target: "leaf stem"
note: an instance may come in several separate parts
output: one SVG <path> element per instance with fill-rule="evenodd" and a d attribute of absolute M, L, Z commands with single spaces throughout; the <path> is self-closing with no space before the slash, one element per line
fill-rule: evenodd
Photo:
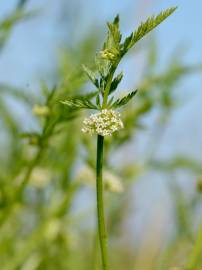
<path fill-rule="evenodd" d="M 104 93 L 102 108 L 106 108 L 107 104 L 107 101 L 111 85 L 114 73 L 114 71 L 110 73 L 107 83 Z"/>
<path fill-rule="evenodd" d="M 107 101 L 109 94 L 112 82 L 114 74 L 120 61 L 120 59 L 119 59 L 113 64 L 115 65 L 112 65 L 108 79 L 106 85 L 104 92 L 103 102 L 102 107 L 103 109 L 106 108 L 107 104 Z"/>
<path fill-rule="evenodd" d="M 97 140 L 97 155 L 96 174 L 96 178 L 97 198 L 97 211 L 98 229 L 99 237 L 101 252 L 101 256 L 102 260 L 103 270 L 109 270 L 109 263 L 107 251 L 107 238 L 105 224 L 104 210 L 103 199 L 103 183 L 102 178 L 103 158 L 103 153 L 104 137 L 100 135 L 98 135 Z"/>

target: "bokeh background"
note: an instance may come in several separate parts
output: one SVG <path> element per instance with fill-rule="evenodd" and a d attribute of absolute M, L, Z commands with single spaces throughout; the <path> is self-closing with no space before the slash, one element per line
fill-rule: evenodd
<path fill-rule="evenodd" d="M 0 169 L 0 231 L 0 258 L 2 270 L 19 269 L 25 270 L 44 269 L 99 269 L 99 250 L 96 233 L 94 176 L 95 140 L 81 134 L 80 130 L 83 113 L 76 115 L 59 105 L 59 101 L 70 95 L 86 93 L 90 86 L 80 68 L 84 62 L 92 66 L 94 54 L 100 49 L 107 31 L 106 22 L 112 20 L 116 14 L 120 15 L 122 33 L 127 35 L 149 16 L 171 6 L 178 6 L 177 11 L 137 45 L 120 65 L 125 75 L 120 87 L 120 94 L 135 88 L 139 89 L 137 97 L 124 114 L 126 125 L 126 131 L 108 141 L 106 148 L 106 199 L 111 263 L 115 269 L 194 269 L 202 269 L 201 251 L 202 247 L 201 233 L 202 147 L 201 103 L 202 99 L 201 84 L 202 58 L 200 49 L 202 45 L 201 29 L 202 21 L 201 13 L 202 1 L 137 1 L 128 0 L 122 1 L 36 0 L 18 1 L 0 1 Z M 50 111 L 48 116 L 36 110 L 36 106 L 46 106 Z"/>

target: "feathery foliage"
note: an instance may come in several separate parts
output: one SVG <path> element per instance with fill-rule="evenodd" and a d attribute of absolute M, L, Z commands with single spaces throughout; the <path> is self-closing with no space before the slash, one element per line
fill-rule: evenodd
<path fill-rule="evenodd" d="M 70 99 L 72 98 L 69 99 L 61 102 L 61 103 L 68 106 L 69 108 L 73 110 L 76 109 L 97 109 L 97 108 L 91 101 L 84 98 L 74 98 Z"/>
<path fill-rule="evenodd" d="M 122 46 L 123 48 L 123 53 L 125 53 L 131 48 L 140 40 L 146 35 L 150 32 L 160 24 L 175 11 L 177 7 L 172 7 L 174 8 L 170 8 L 164 11 L 163 11 L 156 16 L 149 17 L 146 21 L 141 23 L 141 24 L 136 31 L 132 33 L 129 37 L 126 38 Z"/>
<path fill-rule="evenodd" d="M 136 95 L 137 91 L 136 89 L 135 91 L 134 91 L 130 93 L 126 96 L 125 96 L 122 98 L 118 99 L 112 104 L 112 108 L 118 108 L 124 105 L 125 105 Z"/>

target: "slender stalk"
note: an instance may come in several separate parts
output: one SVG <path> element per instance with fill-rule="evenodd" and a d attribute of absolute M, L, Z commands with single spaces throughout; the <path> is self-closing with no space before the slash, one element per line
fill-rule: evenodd
<path fill-rule="evenodd" d="M 112 82 L 114 74 L 118 65 L 120 61 L 120 59 L 118 59 L 111 68 L 110 74 L 108 79 L 107 82 L 104 93 L 102 108 L 104 109 L 107 105 L 107 100 L 109 95 L 110 89 Z"/>
<path fill-rule="evenodd" d="M 107 238 L 105 224 L 104 210 L 103 199 L 103 186 L 102 177 L 103 157 L 103 153 L 104 137 L 99 135 L 98 134 L 97 141 L 97 155 L 96 174 L 96 178 L 97 198 L 97 211 L 98 229 L 99 237 L 101 252 L 101 256 L 102 260 L 103 270 L 109 270 L 109 263 L 107 251 Z"/>
<path fill-rule="evenodd" d="M 108 79 L 106 87 L 104 93 L 102 108 L 105 108 L 107 104 L 107 101 L 111 85 L 113 77 L 115 70 L 115 68 L 110 74 Z"/>

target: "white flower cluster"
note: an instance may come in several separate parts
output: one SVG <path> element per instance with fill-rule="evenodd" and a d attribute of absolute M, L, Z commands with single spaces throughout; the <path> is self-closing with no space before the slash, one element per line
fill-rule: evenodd
<path fill-rule="evenodd" d="M 123 128 L 123 123 L 120 117 L 121 116 L 120 113 L 117 112 L 110 109 L 105 109 L 100 112 L 95 114 L 90 115 L 90 117 L 84 119 L 83 124 L 82 132 L 86 133 L 91 134 L 91 135 L 95 133 L 100 135 L 103 136 L 111 136 L 113 132 L 114 132 L 122 128 Z"/>

